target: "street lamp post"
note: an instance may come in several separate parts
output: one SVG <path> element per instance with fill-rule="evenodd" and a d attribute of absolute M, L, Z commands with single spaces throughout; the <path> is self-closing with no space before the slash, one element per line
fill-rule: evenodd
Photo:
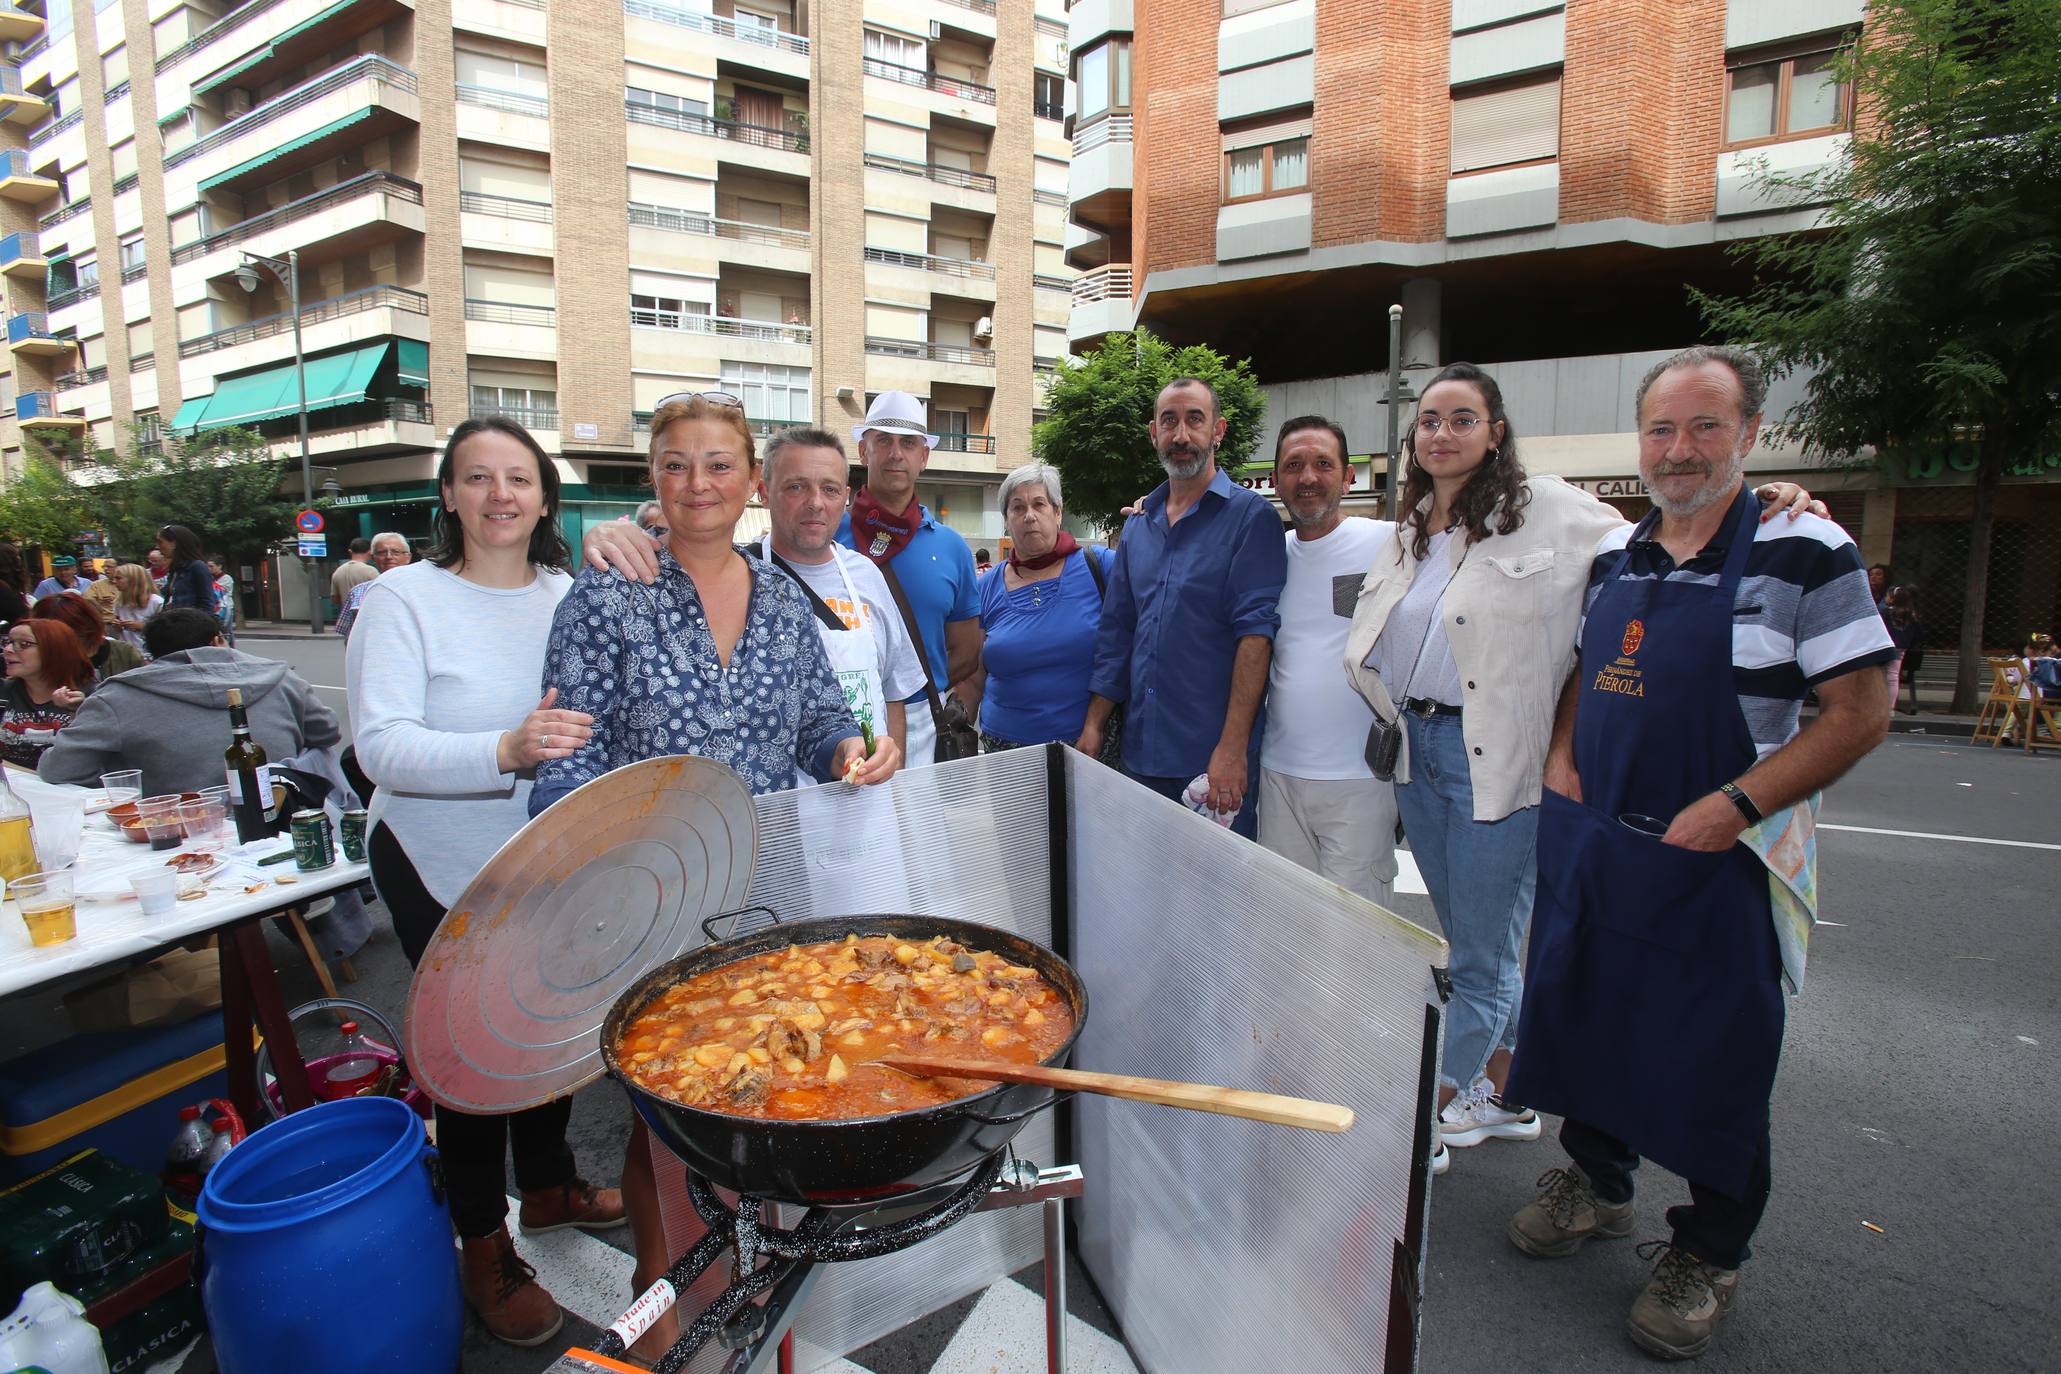
<path fill-rule="evenodd" d="M 289 293 L 297 391 L 299 447 L 305 509 L 312 509 L 314 496 L 310 455 L 309 422 L 306 391 L 297 250 L 289 249 L 283 259 L 243 251 L 235 277 L 246 292 L 255 292 L 259 279 L 253 265 L 266 266 L 287 288 Z M 310 630 L 318 638 L 323 632 L 321 572 L 317 560 L 302 558 L 308 581 Z"/>
<path fill-rule="evenodd" d="M 1403 307 L 1398 303 L 1389 308 L 1389 355 L 1390 359 L 1387 401 L 1387 440 L 1386 479 L 1380 507 L 1383 519 L 1398 520 L 1396 482 L 1400 434 L 1401 386 L 1401 350 Z"/>

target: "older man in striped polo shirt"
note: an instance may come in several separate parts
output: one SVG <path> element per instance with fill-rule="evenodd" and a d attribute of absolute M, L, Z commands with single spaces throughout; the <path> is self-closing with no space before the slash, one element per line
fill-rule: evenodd
<path fill-rule="evenodd" d="M 1636 527 L 1606 535 L 1594 560 L 1577 670 L 1564 695 L 1546 767 L 1526 995 L 1508 1096 L 1565 1118 L 1560 1137 L 1574 1167 L 1549 1173 L 1541 1196 L 1510 1219 L 1512 1243 L 1540 1259 L 1571 1255 L 1586 1242 L 1633 1232 L 1633 1172 L 1644 1157 L 1688 1179 L 1692 1204 L 1668 1211 L 1672 1237 L 1641 1248 L 1659 1261 L 1628 1317 L 1627 1334 L 1649 1354 L 1676 1359 L 1702 1355 L 1729 1305 L 1770 1190 L 1769 1106 L 1784 1028 L 1782 981 L 1799 988 L 1816 897 L 1813 829 L 1817 795 L 1884 737 L 1889 707 L 1884 666 L 1895 654 L 1854 543 L 1837 525 L 1812 515 L 1764 524 L 1742 468 L 1759 434 L 1766 381 L 1754 358 L 1735 349 L 1692 348 L 1659 364 L 1637 392 L 1641 470 L 1658 508 Z M 1801 725 L 1800 706 L 1815 687 L 1819 716 Z"/>

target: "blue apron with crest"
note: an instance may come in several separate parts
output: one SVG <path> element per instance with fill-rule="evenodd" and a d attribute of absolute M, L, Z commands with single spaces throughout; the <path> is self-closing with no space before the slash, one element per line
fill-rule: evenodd
<path fill-rule="evenodd" d="M 1750 497 L 1739 500 L 1720 585 L 1624 577 L 1632 552 L 1598 594 L 1585 622 L 1574 750 L 1584 801 L 1544 791 L 1537 846 L 1539 873 L 1517 1046 L 1506 1097 L 1598 1128 L 1669 1171 L 1733 1197 L 1741 1196 L 1766 1126 L 1785 1020 L 1766 866 L 1744 843 L 1714 854 L 1664 844 L 1658 835 L 1679 811 L 1750 769 L 1757 754 L 1736 696 L 1731 649 L 1735 596 L 1757 528 L 1759 507 Z"/>

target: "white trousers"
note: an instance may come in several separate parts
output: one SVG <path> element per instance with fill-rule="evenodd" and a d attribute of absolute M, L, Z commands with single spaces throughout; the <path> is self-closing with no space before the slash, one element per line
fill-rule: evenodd
<path fill-rule="evenodd" d="M 1376 779 L 1310 780 L 1262 769 L 1258 814 L 1259 841 L 1266 848 L 1384 907 L 1392 906 L 1398 868 L 1395 849 L 1397 809 L 1393 784 Z"/>

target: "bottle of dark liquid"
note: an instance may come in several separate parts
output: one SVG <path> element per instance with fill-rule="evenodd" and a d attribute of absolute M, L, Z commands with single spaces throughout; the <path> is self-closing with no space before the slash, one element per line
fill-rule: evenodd
<path fill-rule="evenodd" d="M 251 736 L 240 689 L 230 688 L 227 693 L 232 729 L 232 743 L 225 753 L 225 760 L 230 803 L 240 844 L 269 837 L 271 830 L 268 814 L 273 801 L 267 753 Z"/>

